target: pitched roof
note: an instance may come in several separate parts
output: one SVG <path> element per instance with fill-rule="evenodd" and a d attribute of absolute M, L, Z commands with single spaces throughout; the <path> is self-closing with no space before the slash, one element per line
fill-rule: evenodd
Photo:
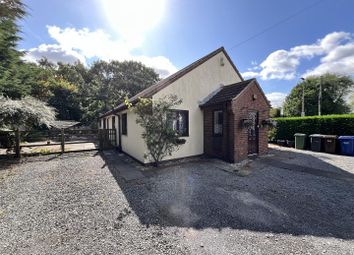
<path fill-rule="evenodd" d="M 243 80 L 241 75 L 225 50 L 224 47 L 221 47 L 216 50 L 203 57 L 182 69 L 162 80 L 140 92 L 134 96 L 129 99 L 129 102 L 136 103 L 139 98 L 144 97 L 150 97 L 180 78 L 194 69 L 205 62 L 219 53 L 223 52 L 226 57 L 231 64 L 233 68 L 238 75 Z M 100 117 L 104 117 L 113 113 L 126 109 L 125 103 L 122 103 L 116 107 L 112 110 L 100 116 Z"/>
<path fill-rule="evenodd" d="M 253 81 L 255 81 L 255 79 L 251 79 L 244 81 L 222 87 L 218 92 L 207 101 L 200 106 L 203 107 L 217 104 L 225 102 L 230 101 L 238 95 Z"/>

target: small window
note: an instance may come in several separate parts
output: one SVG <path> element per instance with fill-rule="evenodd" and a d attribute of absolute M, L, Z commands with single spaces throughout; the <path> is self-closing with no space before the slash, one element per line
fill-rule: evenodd
<path fill-rule="evenodd" d="M 127 114 L 125 113 L 126 114 L 122 114 L 122 133 L 123 135 L 127 135 Z"/>
<path fill-rule="evenodd" d="M 112 119 L 112 129 L 115 129 L 115 116 L 113 116 Z"/>
<path fill-rule="evenodd" d="M 169 123 L 170 127 L 174 130 L 181 136 L 189 136 L 189 112 L 186 110 L 171 110 L 171 111 L 168 117 L 169 119 Z"/>
<path fill-rule="evenodd" d="M 103 122 L 103 129 L 106 129 L 106 119 L 104 117 Z"/>
<path fill-rule="evenodd" d="M 223 133 L 223 111 L 221 110 L 215 110 L 213 114 L 213 131 L 214 135 L 222 135 Z"/>

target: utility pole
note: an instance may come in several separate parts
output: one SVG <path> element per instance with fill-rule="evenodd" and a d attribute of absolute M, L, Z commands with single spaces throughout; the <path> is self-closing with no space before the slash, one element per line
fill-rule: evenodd
<path fill-rule="evenodd" d="M 322 91 L 322 75 L 320 78 L 319 88 L 318 101 L 318 116 L 321 116 L 321 107 Z"/>
<path fill-rule="evenodd" d="M 304 99 L 305 88 L 304 90 L 305 83 L 304 85 L 305 79 L 303 78 L 301 78 L 302 82 L 302 107 L 301 116 L 304 117 L 305 115 L 305 111 L 304 107 L 305 103 L 305 97 Z"/>

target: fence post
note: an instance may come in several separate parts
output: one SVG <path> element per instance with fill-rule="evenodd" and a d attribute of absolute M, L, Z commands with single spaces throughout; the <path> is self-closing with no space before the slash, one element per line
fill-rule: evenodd
<path fill-rule="evenodd" d="M 102 150 L 103 148 L 103 140 L 102 129 L 98 129 L 98 133 L 99 143 L 99 150 Z"/>
<path fill-rule="evenodd" d="M 15 134 L 15 152 L 16 158 L 20 158 L 21 157 L 20 150 L 21 149 L 20 146 L 20 133 L 18 129 L 16 129 Z"/>
<path fill-rule="evenodd" d="M 65 151 L 65 143 L 64 134 L 64 130 L 62 127 L 61 132 L 61 153 L 64 153 Z"/>

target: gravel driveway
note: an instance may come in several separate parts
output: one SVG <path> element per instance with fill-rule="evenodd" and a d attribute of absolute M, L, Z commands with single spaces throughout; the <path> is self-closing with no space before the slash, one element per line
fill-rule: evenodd
<path fill-rule="evenodd" d="M 218 161 L 203 160 L 171 166 L 155 171 L 147 171 L 142 178 L 127 182 L 122 177 L 117 162 L 125 158 L 112 153 L 105 155 L 92 152 L 66 154 L 62 156 L 45 156 L 28 158 L 20 164 L 6 164 L 0 160 L 0 254 L 232 254 L 354 254 L 354 158 L 281 149 L 273 147 L 269 156 L 255 160 L 244 166 L 249 175 L 242 177 L 237 174 L 224 171 L 218 167 Z"/>

